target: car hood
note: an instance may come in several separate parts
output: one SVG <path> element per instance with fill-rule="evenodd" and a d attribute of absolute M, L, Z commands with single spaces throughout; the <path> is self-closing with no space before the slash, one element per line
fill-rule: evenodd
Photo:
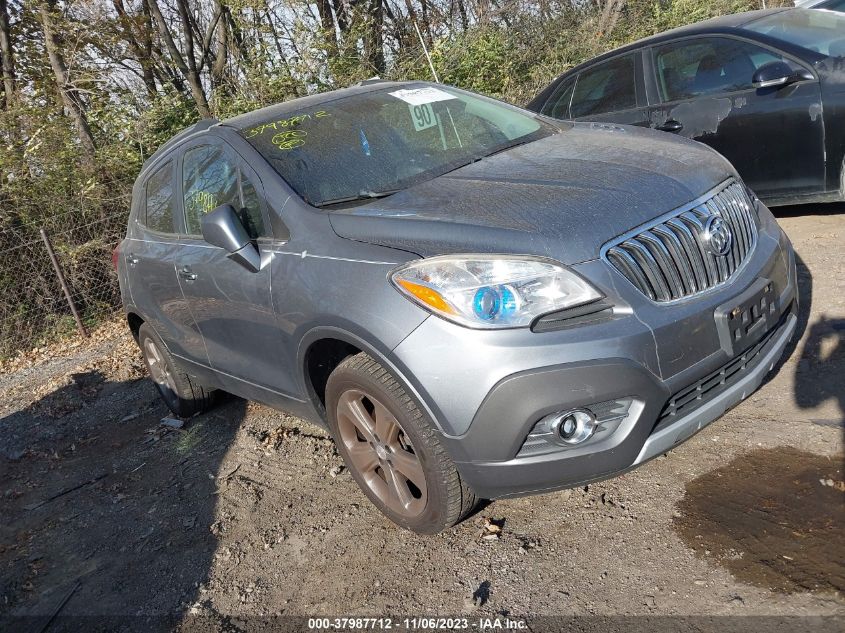
<path fill-rule="evenodd" d="M 423 256 L 465 252 L 519 253 L 549 256 L 568 265 L 596 258 L 603 243 L 657 217 L 692 201 L 735 174 L 730 164 L 717 153 L 701 144 L 667 134 L 633 127 L 602 124 L 574 124 L 549 137 L 505 151 L 377 201 L 330 213 L 333 228 L 341 237 L 405 250 Z"/>

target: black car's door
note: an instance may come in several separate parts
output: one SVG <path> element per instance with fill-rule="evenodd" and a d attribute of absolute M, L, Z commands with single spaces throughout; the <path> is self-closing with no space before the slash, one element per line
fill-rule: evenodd
<path fill-rule="evenodd" d="M 743 39 L 727 36 L 698 36 L 653 47 L 646 59 L 646 74 L 657 102 L 649 114 L 652 127 L 675 132 L 710 145 L 731 161 L 747 184 L 761 197 L 772 198 L 824 190 L 824 125 L 819 79 L 799 81 L 786 86 L 756 89 L 752 86 L 752 79 L 757 69 L 770 62 L 784 61 L 795 70 L 813 71 L 777 50 Z"/>
<path fill-rule="evenodd" d="M 541 109 L 542 113 L 555 118 L 619 123 L 646 126 L 649 122 L 647 104 L 644 91 L 641 51 L 619 55 L 582 70 L 577 75 L 563 78 Z"/>
<path fill-rule="evenodd" d="M 223 386 L 240 395 L 250 392 L 249 385 L 267 388 L 277 392 L 290 382 L 280 358 L 282 335 L 276 323 L 271 294 L 271 255 L 266 248 L 271 240 L 261 184 L 251 168 L 222 140 L 207 137 L 185 147 L 179 165 L 184 247 L 176 264 L 178 278 L 186 301 L 204 341 L 211 367 L 218 372 Z M 252 272 L 229 258 L 224 250 L 206 243 L 201 234 L 202 216 L 223 204 L 231 204 L 238 212 L 246 229 L 262 252 L 262 267 L 258 272 Z"/>

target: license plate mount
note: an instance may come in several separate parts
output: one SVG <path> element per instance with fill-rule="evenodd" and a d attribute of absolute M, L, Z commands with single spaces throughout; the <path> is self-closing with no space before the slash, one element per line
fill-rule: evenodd
<path fill-rule="evenodd" d="M 728 302 L 716 308 L 715 318 L 722 349 L 732 356 L 737 355 L 755 343 L 779 321 L 781 311 L 773 283 L 765 278 L 760 278 L 745 291 Z"/>

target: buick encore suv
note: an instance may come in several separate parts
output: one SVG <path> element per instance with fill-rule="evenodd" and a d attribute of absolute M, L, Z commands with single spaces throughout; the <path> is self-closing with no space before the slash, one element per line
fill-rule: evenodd
<path fill-rule="evenodd" d="M 328 428 L 352 476 L 376 506 L 398 525 L 429 534 L 451 526 L 471 511 L 476 500 L 550 491 L 613 476 L 672 449 L 752 393 L 777 362 L 797 326 L 796 264 L 789 240 L 725 159 L 702 144 L 633 126 L 562 122 L 452 87 L 426 83 L 366 82 L 356 87 L 294 100 L 220 122 L 205 120 L 171 140 L 146 162 L 134 187 L 127 236 L 115 252 L 127 320 L 161 395 L 176 415 L 190 416 L 208 407 L 219 389 L 293 413 Z"/>

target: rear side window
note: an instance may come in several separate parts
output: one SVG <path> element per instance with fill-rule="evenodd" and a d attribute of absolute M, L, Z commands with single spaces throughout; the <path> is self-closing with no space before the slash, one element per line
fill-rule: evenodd
<path fill-rule="evenodd" d="M 619 57 L 584 71 L 579 75 L 574 91 L 571 107 L 571 118 L 576 118 L 631 109 L 637 107 L 636 89 L 635 54 Z"/>
<path fill-rule="evenodd" d="M 659 87 L 663 101 L 672 101 L 700 96 L 752 89 L 752 79 L 755 71 L 764 64 L 774 61 L 781 61 L 782 57 L 769 50 L 748 42 L 726 38 L 701 38 L 674 43 L 655 49 L 655 59 Z"/>
<path fill-rule="evenodd" d="M 557 87 L 552 95 L 546 102 L 541 111 L 545 115 L 555 118 L 564 119 L 570 118 L 570 103 L 572 99 L 573 91 L 575 84 L 575 79 L 574 77 L 561 82 Z"/>
<path fill-rule="evenodd" d="M 260 199 L 253 184 L 243 176 L 234 158 L 225 146 L 217 144 L 195 146 L 185 152 L 183 162 L 183 184 L 185 217 L 187 233 L 191 235 L 200 235 L 202 216 L 223 204 L 231 204 L 240 215 L 245 228 L 253 239 L 265 235 Z"/>
<path fill-rule="evenodd" d="M 169 161 L 148 178 L 145 189 L 145 215 L 144 224 L 150 229 L 161 232 L 174 233 L 174 201 L 172 165 L 172 161 Z"/>

